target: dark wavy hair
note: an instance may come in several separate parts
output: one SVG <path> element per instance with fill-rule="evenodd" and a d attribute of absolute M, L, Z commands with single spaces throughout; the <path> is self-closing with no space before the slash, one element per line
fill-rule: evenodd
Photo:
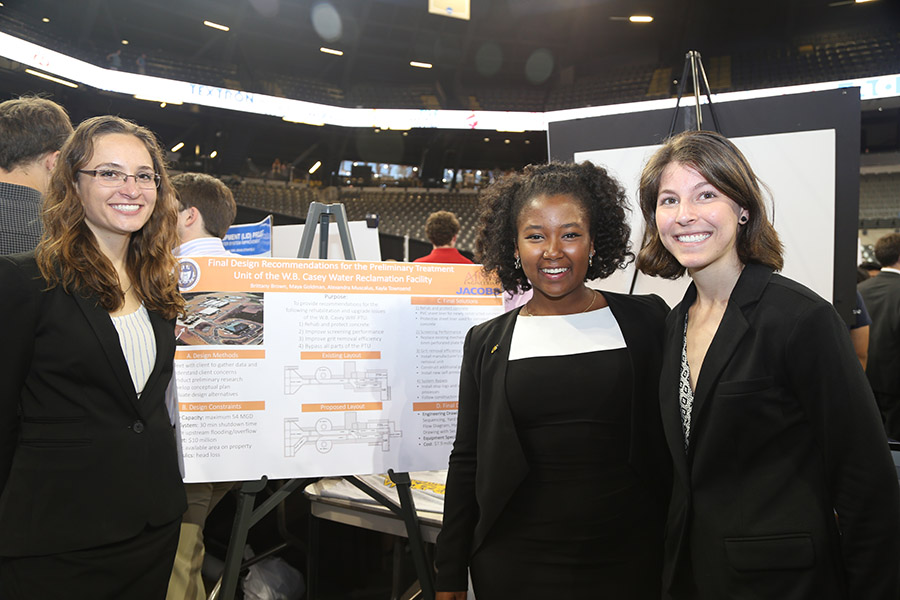
<path fill-rule="evenodd" d="M 124 296 L 115 268 L 101 251 L 94 235 L 85 221 L 85 211 L 76 186 L 79 170 L 84 168 L 92 157 L 96 140 L 104 135 L 116 133 L 132 135 L 143 143 L 152 160 L 154 170 L 161 178 L 154 209 L 147 223 L 138 231 L 131 234 L 126 257 L 126 267 L 136 293 L 147 308 L 171 319 L 184 311 L 184 301 L 177 288 L 175 269 L 176 262 L 171 249 L 177 245 L 177 201 L 167 171 L 163 155 L 155 135 L 150 131 L 130 121 L 114 116 L 98 116 L 83 121 L 64 145 L 52 175 L 43 210 L 44 233 L 36 251 L 37 263 L 49 287 L 60 285 L 67 291 L 93 296 L 104 309 L 112 313 L 124 304 Z"/>
<path fill-rule="evenodd" d="M 637 268 L 648 275 L 674 279 L 684 274 L 685 269 L 663 245 L 657 228 L 655 216 L 662 175 L 668 164 L 679 163 L 693 168 L 714 187 L 749 213 L 749 221 L 738 228 L 736 247 L 739 259 L 744 264 L 759 263 L 778 271 L 783 268 L 783 247 L 777 234 L 766 213 L 761 183 L 745 157 L 731 141 L 716 132 L 690 130 L 671 137 L 657 150 L 644 167 L 641 177 L 639 191 L 639 203 L 645 222 L 645 233 L 636 264 Z"/>
<path fill-rule="evenodd" d="M 475 243 L 476 257 L 486 272 L 498 278 L 503 289 L 508 292 L 527 291 L 532 287 L 521 268 L 515 268 L 515 254 L 519 215 L 524 205 L 535 197 L 553 195 L 569 195 L 581 205 L 586 214 L 595 254 L 586 274 L 586 280 L 607 277 L 617 270 L 626 266 L 633 258 L 630 248 L 630 227 L 627 220 L 628 208 L 624 190 L 606 170 L 589 162 L 574 164 L 553 162 L 548 164 L 529 165 L 520 173 L 514 173 L 503 177 L 484 191 L 481 200 L 480 228 Z"/>

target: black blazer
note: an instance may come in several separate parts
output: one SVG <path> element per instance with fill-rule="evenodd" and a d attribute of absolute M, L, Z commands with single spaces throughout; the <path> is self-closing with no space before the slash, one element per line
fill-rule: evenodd
<path fill-rule="evenodd" d="M 66 293 L 59 285 L 48 291 L 31 253 L 0 258 L 0 310 L 5 322 L 0 355 L 0 556 L 43 555 L 93 547 L 127 539 L 140 533 L 147 524 L 158 526 L 180 518 L 186 507 L 183 486 L 178 467 L 174 434 L 163 398 L 172 372 L 174 349 L 174 323 L 149 312 L 158 350 L 154 369 L 139 399 L 137 395 L 113 324 L 107 312 L 92 299 Z"/>
<path fill-rule="evenodd" d="M 457 431 L 449 463 L 443 525 L 437 541 L 436 560 L 437 571 L 436 589 L 446 591 L 466 590 L 468 559 L 477 549 L 529 469 L 519 441 L 506 395 L 506 373 L 511 338 L 518 313 L 517 309 L 474 327 L 467 334 L 460 377 Z M 671 474 L 662 434 L 657 397 L 657 386 L 664 318 L 669 308 L 658 296 L 630 296 L 603 291 L 604 296 L 622 331 L 632 363 L 631 443 L 630 462 L 658 497 L 662 517 Z"/>
<path fill-rule="evenodd" d="M 878 275 L 860 283 L 858 287 L 872 320 L 870 328 L 869 357 L 866 372 L 874 391 L 896 397 L 900 397 L 900 274 L 882 270 Z M 900 436 L 900 431 L 894 435 Z"/>
<path fill-rule="evenodd" d="M 685 315 L 697 296 L 693 283 L 668 318 L 660 397 L 665 434 L 674 463 L 674 484 L 668 519 L 663 587 L 675 598 L 867 599 L 900 599 L 900 490 L 874 399 L 850 342 L 847 329 L 831 305 L 806 288 L 759 265 L 747 265 L 740 276 L 702 366 L 694 396 L 689 451 L 685 454 L 678 393 Z"/>

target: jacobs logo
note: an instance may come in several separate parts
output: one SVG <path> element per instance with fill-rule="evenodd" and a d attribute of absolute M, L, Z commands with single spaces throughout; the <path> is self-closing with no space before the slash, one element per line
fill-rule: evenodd
<path fill-rule="evenodd" d="M 458 291 L 457 290 L 457 295 L 482 295 L 491 296 L 498 295 L 499 290 L 489 287 L 460 287 Z"/>

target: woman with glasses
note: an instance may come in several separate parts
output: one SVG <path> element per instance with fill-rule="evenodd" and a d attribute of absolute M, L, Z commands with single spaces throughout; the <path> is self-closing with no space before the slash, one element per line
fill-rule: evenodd
<path fill-rule="evenodd" d="M 184 307 L 175 282 L 176 202 L 157 141 L 151 132 L 119 117 L 101 116 L 81 122 L 63 148 L 50 183 L 43 210 L 44 234 L 36 252 L 0 258 L 0 310 L 5 322 L 0 354 L 0 595 L 6 600 L 43 598 L 156 600 L 165 596 L 185 504 L 173 430 L 163 397 L 172 374 L 175 317 Z"/>

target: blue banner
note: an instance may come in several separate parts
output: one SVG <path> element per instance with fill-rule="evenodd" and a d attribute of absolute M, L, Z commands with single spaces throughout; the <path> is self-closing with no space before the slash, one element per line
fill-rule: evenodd
<path fill-rule="evenodd" d="M 233 225 L 228 230 L 223 240 L 224 247 L 231 252 L 247 256 L 272 256 L 272 216 L 270 215 L 258 223 Z"/>

